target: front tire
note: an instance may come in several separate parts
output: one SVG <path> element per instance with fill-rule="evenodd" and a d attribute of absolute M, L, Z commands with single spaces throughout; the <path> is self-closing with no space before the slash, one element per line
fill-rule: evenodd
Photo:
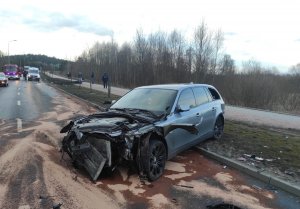
<path fill-rule="evenodd" d="M 224 130 L 224 121 L 222 117 L 220 116 L 219 116 L 216 121 L 214 126 L 213 137 L 213 138 L 217 140 L 222 138 Z"/>
<path fill-rule="evenodd" d="M 155 139 L 153 139 L 149 141 L 149 147 L 148 158 L 146 168 L 146 173 L 149 181 L 154 181 L 158 179 L 163 173 L 165 167 L 166 157 L 166 148 L 163 142 L 159 140 Z"/>

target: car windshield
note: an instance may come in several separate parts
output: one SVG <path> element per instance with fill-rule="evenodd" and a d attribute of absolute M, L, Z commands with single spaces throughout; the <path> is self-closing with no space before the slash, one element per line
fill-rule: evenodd
<path fill-rule="evenodd" d="M 111 109 L 136 109 L 145 110 L 153 112 L 157 114 L 162 114 L 166 112 L 169 113 L 174 102 L 177 94 L 176 90 L 165 89 L 145 88 L 139 88 L 131 91 L 119 100 L 113 105 L 112 105 Z"/>
<path fill-rule="evenodd" d="M 10 72 L 16 72 L 17 71 L 17 67 L 15 66 L 5 66 L 4 69 L 5 71 Z"/>
<path fill-rule="evenodd" d="M 0 73 L 0 77 L 3 78 L 6 76 L 2 73 Z"/>
<path fill-rule="evenodd" d="M 33 69 L 29 70 L 29 73 L 36 74 L 40 73 L 39 72 L 38 70 L 31 70 Z"/>

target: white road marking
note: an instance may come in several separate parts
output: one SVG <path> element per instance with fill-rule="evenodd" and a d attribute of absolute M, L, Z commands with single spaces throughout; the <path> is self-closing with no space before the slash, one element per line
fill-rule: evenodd
<path fill-rule="evenodd" d="M 18 107 L 19 106 L 21 105 L 21 101 L 19 99 L 17 102 Z"/>
<path fill-rule="evenodd" d="M 17 95 L 20 95 L 20 92 L 18 92 Z"/>
<path fill-rule="evenodd" d="M 18 118 L 16 119 L 17 121 L 17 131 L 20 132 L 22 131 L 22 120 Z"/>

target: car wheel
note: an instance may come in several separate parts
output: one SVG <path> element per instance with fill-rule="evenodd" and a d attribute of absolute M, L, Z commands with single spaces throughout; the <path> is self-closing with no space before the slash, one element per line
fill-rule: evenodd
<path fill-rule="evenodd" d="M 149 141 L 149 153 L 146 170 L 147 178 L 148 176 L 149 181 L 153 181 L 159 178 L 163 173 L 165 165 L 166 159 L 166 148 L 163 142 L 159 140 L 155 139 Z"/>
<path fill-rule="evenodd" d="M 221 139 L 223 135 L 224 129 L 224 122 L 222 118 L 222 117 L 219 116 L 216 121 L 215 124 L 214 129 L 214 133 L 213 138 L 216 139 Z"/>

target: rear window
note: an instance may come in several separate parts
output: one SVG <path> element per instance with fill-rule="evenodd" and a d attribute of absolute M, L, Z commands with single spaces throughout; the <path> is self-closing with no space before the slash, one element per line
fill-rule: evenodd
<path fill-rule="evenodd" d="M 38 70 L 34 70 L 30 69 L 29 72 L 29 73 L 38 74 L 40 72 Z"/>
<path fill-rule="evenodd" d="M 215 100 L 219 100 L 220 98 L 220 96 L 216 90 L 212 88 L 208 88 L 209 91 L 214 101 Z"/>

